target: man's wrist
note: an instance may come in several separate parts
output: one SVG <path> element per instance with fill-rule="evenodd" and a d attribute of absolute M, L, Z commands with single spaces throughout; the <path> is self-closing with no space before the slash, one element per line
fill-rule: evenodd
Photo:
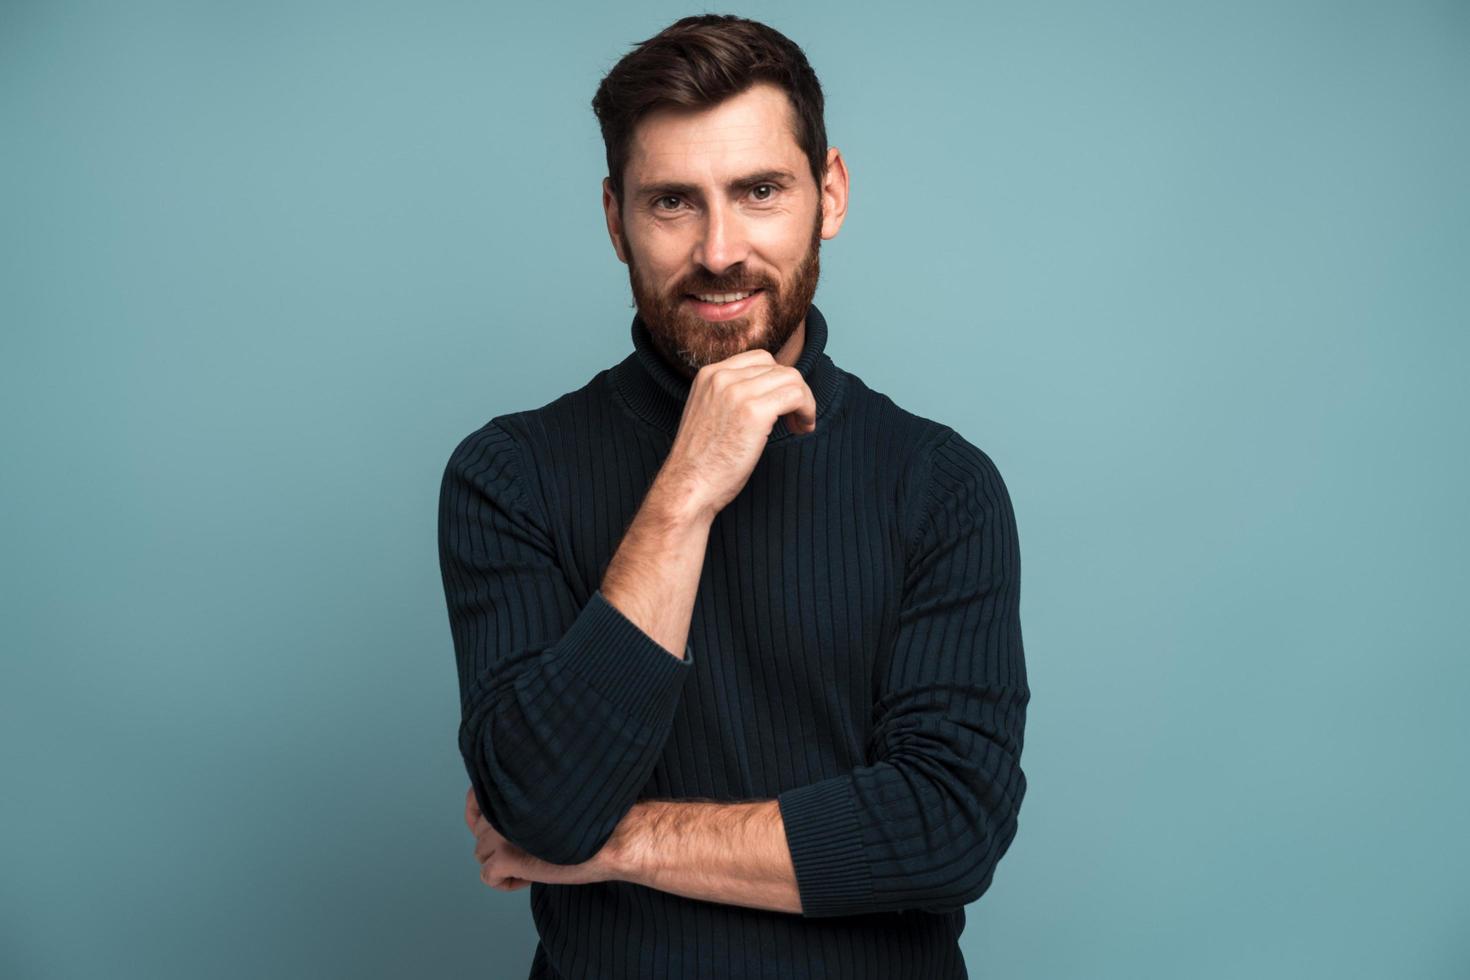
<path fill-rule="evenodd" d="M 660 470 L 650 487 L 646 500 L 653 508 L 663 527 L 708 532 L 718 511 L 706 503 L 695 484 L 679 477 L 674 471 Z"/>
<path fill-rule="evenodd" d="M 648 803 L 638 802 L 629 809 L 597 856 L 604 869 L 613 880 L 641 883 L 643 848 L 643 831 L 647 815 Z"/>

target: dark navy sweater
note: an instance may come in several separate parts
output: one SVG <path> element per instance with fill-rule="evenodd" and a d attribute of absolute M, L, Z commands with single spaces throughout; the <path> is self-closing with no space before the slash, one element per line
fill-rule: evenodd
<path fill-rule="evenodd" d="M 440 558 L 462 703 L 458 744 L 480 807 L 497 831 L 532 855 L 563 865 L 591 859 L 637 799 L 778 800 L 802 904 L 799 914 L 697 900 L 626 882 L 529 887 L 538 939 L 532 978 L 947 978 L 968 976 L 958 943 L 967 904 L 985 893 L 1014 836 L 1027 781 L 1020 766 L 1028 689 L 1022 644 L 1017 526 L 1006 487 L 992 459 L 953 429 L 906 411 L 830 360 L 826 319 L 812 305 L 798 368 L 816 396 L 817 428 L 793 434 L 779 418 L 744 489 L 713 521 L 683 660 L 661 647 L 601 595 L 600 578 L 670 448 L 691 383 L 662 360 L 639 316 L 632 323 L 634 349 L 624 360 L 540 408 L 499 415 L 458 442 L 443 473 L 439 517 Z"/>

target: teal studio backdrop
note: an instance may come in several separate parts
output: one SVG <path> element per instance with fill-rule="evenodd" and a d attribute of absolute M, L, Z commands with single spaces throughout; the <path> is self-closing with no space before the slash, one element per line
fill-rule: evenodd
<path fill-rule="evenodd" d="M 1023 556 L 1023 622 L 1031 686 L 1020 831 L 962 935 L 971 976 L 1012 980 L 1470 977 L 1470 735 L 1465 718 L 1470 315 L 1470 4 L 1430 2 L 772 4 L 712 9 L 764 19 L 802 44 L 826 88 L 829 137 L 849 161 L 853 198 L 840 236 L 824 245 L 820 304 L 835 362 L 913 411 L 952 425 L 996 460 L 1014 498 Z M 0 8 L 0 414 L 4 429 L 0 692 L 0 975 L 8 978 L 525 977 L 535 942 L 528 895 L 481 885 L 462 814 L 467 781 L 457 748 L 458 694 L 435 545 L 438 481 L 455 443 L 497 413 L 545 404 L 630 351 L 631 295 L 599 210 L 604 151 L 589 103 L 600 76 L 634 43 L 697 8 L 674 4 L 6 2 Z"/>

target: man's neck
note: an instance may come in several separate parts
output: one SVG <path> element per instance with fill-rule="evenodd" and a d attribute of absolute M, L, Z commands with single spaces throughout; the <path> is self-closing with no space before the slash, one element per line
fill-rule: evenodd
<path fill-rule="evenodd" d="M 805 316 L 780 350 L 774 355 L 777 362 L 785 366 L 794 367 L 803 351 L 805 343 L 805 331 L 806 321 Z"/>

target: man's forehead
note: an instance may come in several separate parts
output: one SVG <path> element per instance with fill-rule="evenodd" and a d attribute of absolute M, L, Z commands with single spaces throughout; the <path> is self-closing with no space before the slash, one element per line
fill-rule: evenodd
<path fill-rule="evenodd" d="M 711 179 L 719 181 L 758 169 L 792 168 L 802 155 L 793 133 L 789 103 L 778 89 L 773 96 L 757 89 L 708 109 L 693 111 L 661 111 L 652 113 L 637 125 L 630 147 L 628 166 L 641 183 Z"/>
<path fill-rule="evenodd" d="M 756 169 L 775 169 L 789 167 L 792 157 L 781 144 L 781 139 L 772 138 L 769 134 L 729 134 L 683 141 L 666 141 L 632 155 L 629 164 L 641 182 L 656 182 L 668 180 L 692 180 L 706 178 L 718 181 Z"/>

